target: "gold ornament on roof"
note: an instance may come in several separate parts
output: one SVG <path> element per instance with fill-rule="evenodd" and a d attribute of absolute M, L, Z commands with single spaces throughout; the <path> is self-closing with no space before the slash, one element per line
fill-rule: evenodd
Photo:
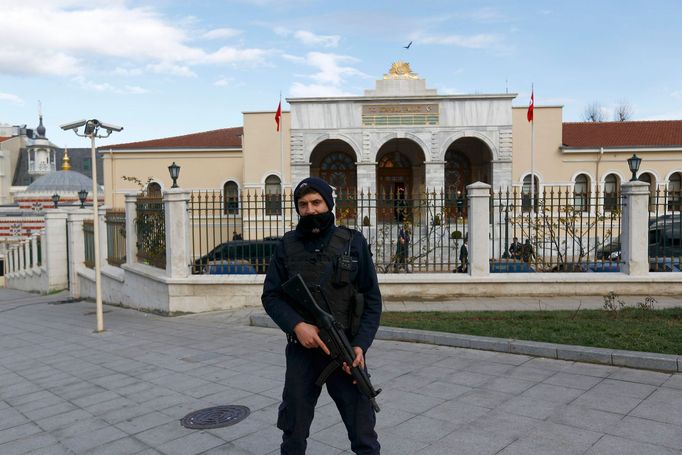
<path fill-rule="evenodd" d="M 388 74 L 384 76 L 384 79 L 418 79 L 418 77 L 411 69 L 409 63 L 401 61 L 397 61 L 392 64 Z"/>
<path fill-rule="evenodd" d="M 70 159 L 68 155 L 68 151 L 66 147 L 64 150 L 64 156 L 63 161 L 62 170 L 71 170 Z"/>

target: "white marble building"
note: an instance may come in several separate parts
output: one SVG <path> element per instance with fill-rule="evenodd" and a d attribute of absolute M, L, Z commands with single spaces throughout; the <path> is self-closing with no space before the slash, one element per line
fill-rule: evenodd
<path fill-rule="evenodd" d="M 464 192 L 465 186 L 479 180 L 494 187 L 507 186 L 512 183 L 512 102 L 517 94 L 441 95 L 426 87 L 426 81 L 411 72 L 408 63 L 396 62 L 382 80 L 377 80 L 375 90 L 366 90 L 364 96 L 317 98 L 287 98 L 291 106 L 291 169 L 292 185 L 310 175 L 321 176 L 338 188 L 354 188 L 396 196 L 402 188 L 407 194 L 425 189 L 444 189 L 449 194 Z"/>

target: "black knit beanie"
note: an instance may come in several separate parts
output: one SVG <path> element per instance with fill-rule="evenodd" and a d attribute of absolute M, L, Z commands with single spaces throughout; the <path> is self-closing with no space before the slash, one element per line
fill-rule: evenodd
<path fill-rule="evenodd" d="M 330 211 L 332 211 L 334 206 L 333 193 L 332 187 L 325 181 L 316 177 L 308 177 L 300 182 L 296 187 L 293 195 L 294 205 L 298 214 L 300 212 L 297 203 L 301 196 L 302 190 L 306 188 L 311 188 L 322 196 L 326 203 Z"/>

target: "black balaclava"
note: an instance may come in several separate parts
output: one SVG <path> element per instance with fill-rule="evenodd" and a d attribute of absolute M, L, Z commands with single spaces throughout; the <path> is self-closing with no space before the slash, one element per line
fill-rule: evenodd
<path fill-rule="evenodd" d="M 297 225 L 296 230 L 301 233 L 307 235 L 313 234 L 317 235 L 325 231 L 334 224 L 334 219 L 333 211 L 334 204 L 332 187 L 322 179 L 314 177 L 310 177 L 301 181 L 296 188 L 293 195 L 295 210 L 300 214 L 297 202 L 300 198 L 303 189 L 309 188 L 320 194 L 329 208 L 328 212 L 315 215 L 301 216 Z"/>

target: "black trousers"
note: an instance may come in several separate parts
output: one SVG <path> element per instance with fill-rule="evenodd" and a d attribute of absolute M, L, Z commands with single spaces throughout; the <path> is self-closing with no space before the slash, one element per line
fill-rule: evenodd
<path fill-rule="evenodd" d="M 280 405 L 277 425 L 283 432 L 283 441 L 281 445 L 281 455 L 301 455 L 305 454 L 311 424 L 314 416 L 314 412 L 321 390 L 315 383 L 320 374 L 329 362 L 330 358 L 319 349 L 306 349 L 297 343 L 289 342 L 286 348 L 286 373 L 282 404 Z M 346 428 L 353 453 L 365 455 L 380 455 L 380 446 L 377 435 L 374 429 L 376 420 L 374 411 L 368 398 L 361 394 L 348 375 L 339 368 L 328 378 L 326 383 L 328 392 L 338 408 Z"/>

